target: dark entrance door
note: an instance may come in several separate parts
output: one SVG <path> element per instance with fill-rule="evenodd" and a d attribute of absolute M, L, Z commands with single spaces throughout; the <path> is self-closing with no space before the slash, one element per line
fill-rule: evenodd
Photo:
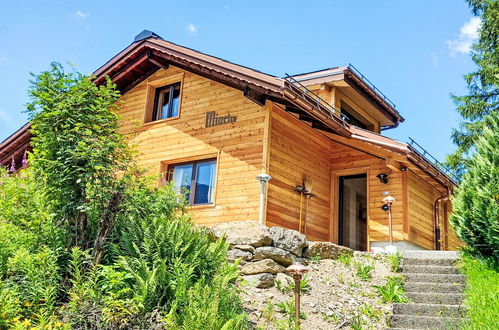
<path fill-rule="evenodd" d="M 358 174 L 360 175 L 341 176 L 339 179 L 339 237 L 339 244 L 345 246 L 349 247 L 354 250 L 365 251 L 367 248 L 367 178 L 366 174 Z"/>

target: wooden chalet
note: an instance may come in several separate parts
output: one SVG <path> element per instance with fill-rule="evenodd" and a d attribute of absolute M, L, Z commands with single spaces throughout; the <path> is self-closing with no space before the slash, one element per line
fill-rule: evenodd
<path fill-rule="evenodd" d="M 359 250 L 369 250 L 373 247 L 386 245 L 389 240 L 389 225 L 388 212 L 382 209 L 383 199 L 389 195 L 395 198 L 391 208 L 393 238 L 395 244 L 414 249 L 457 249 L 459 242 L 451 230 L 448 218 L 451 207 L 448 197 L 454 186 L 453 181 L 441 170 L 411 146 L 381 135 L 382 130 L 396 127 L 404 120 L 393 104 L 352 66 L 339 67 L 282 78 L 276 77 L 174 44 L 149 31 L 142 31 L 132 44 L 111 59 L 94 73 L 98 85 L 108 76 L 115 82 L 122 93 L 120 111 L 121 129 L 140 152 L 139 163 L 162 180 L 173 180 L 177 189 L 185 192 L 191 206 L 190 212 L 195 222 L 202 225 L 249 219 L 258 221 L 261 208 L 259 174 L 266 173 L 272 177 L 264 189 L 263 222 L 269 226 L 281 226 L 298 230 L 306 234 L 309 239 L 335 242 Z M 25 152 L 29 147 L 30 132 L 28 123 L 0 145 L 0 161 L 7 167 L 13 162 L 18 168 Z"/>

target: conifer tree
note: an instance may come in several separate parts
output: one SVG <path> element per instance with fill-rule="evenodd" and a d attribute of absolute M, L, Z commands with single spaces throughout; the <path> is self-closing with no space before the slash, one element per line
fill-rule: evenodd
<path fill-rule="evenodd" d="M 480 18 L 482 23 L 479 33 L 479 40 L 473 47 L 472 58 L 477 66 L 476 71 L 469 73 L 465 77 L 469 93 L 464 96 L 453 96 L 454 100 L 457 106 L 457 110 L 462 118 L 459 129 L 454 130 L 452 134 L 453 142 L 458 146 L 457 151 L 447 157 L 447 164 L 456 171 L 457 176 L 464 174 L 467 165 L 471 159 L 476 142 L 481 135 L 488 119 L 493 113 L 498 111 L 499 99 L 499 0 L 467 0 L 474 14 Z"/>
<path fill-rule="evenodd" d="M 453 200 L 453 214 L 451 220 L 458 237 L 464 242 L 471 253 L 478 256 L 493 259 L 499 266 L 499 146 L 499 113 L 495 112 L 484 121 L 484 129 L 476 144 L 476 152 L 470 161 L 461 183 L 455 192 Z"/>

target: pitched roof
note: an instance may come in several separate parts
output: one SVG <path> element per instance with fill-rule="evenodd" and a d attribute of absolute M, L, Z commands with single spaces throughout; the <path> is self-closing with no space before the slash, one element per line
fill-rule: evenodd
<path fill-rule="evenodd" d="M 134 42 L 107 62 L 93 73 L 98 84 L 103 83 L 108 75 L 123 93 L 135 86 L 160 68 L 166 68 L 171 64 L 233 87 L 243 90 L 245 95 L 257 102 L 263 102 L 267 99 L 283 104 L 299 108 L 322 123 L 322 127 L 342 136 L 378 146 L 405 155 L 416 164 L 424 164 L 423 169 L 448 187 L 453 185 L 453 181 L 408 145 L 387 137 L 352 126 L 345 122 L 327 107 L 286 79 L 281 78 L 271 75 L 184 47 L 164 40 L 158 35 L 153 32 L 145 30 L 136 37 Z M 340 73 L 346 78 L 351 77 L 356 77 L 360 79 L 354 70 L 349 66 L 318 71 L 293 76 L 293 78 L 312 84 Z M 29 132 L 29 123 L 0 144 L 0 160 L 5 156 L 9 157 L 12 148 L 25 147 L 31 136 Z M 393 107 L 392 114 L 397 122 L 404 120 Z M 367 89 L 371 88 L 374 94 L 379 92 L 366 85 Z"/>

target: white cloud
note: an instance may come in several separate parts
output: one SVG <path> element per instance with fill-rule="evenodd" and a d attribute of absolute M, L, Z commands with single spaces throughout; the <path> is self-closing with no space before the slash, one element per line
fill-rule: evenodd
<path fill-rule="evenodd" d="M 231 8 L 227 5 L 226 5 L 222 8 L 225 10 L 229 10 Z"/>
<path fill-rule="evenodd" d="M 197 27 L 191 23 L 189 24 L 185 27 L 185 31 L 190 35 L 192 36 L 192 35 L 196 34 L 197 30 Z"/>
<path fill-rule="evenodd" d="M 464 24 L 460 29 L 459 35 L 456 39 L 452 40 L 447 40 L 446 43 L 451 51 L 451 55 L 454 56 L 458 54 L 468 54 L 471 50 L 474 41 L 478 39 L 479 35 L 478 31 L 482 23 L 479 17 L 472 17 L 469 21 Z"/>

